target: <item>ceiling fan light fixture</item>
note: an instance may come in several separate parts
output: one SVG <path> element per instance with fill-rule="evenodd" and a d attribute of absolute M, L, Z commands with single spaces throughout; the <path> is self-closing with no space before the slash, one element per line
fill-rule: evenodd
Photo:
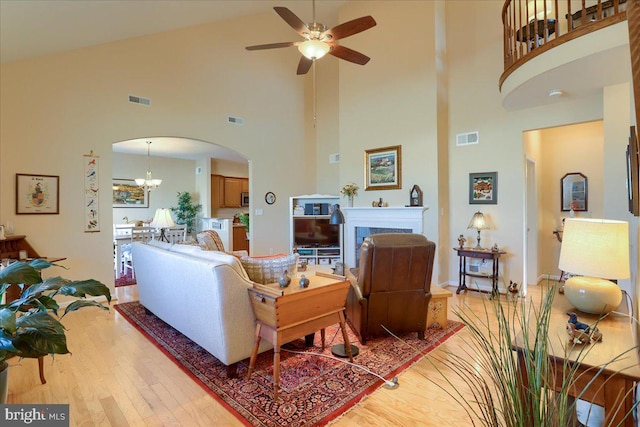
<path fill-rule="evenodd" d="M 330 46 L 327 44 L 319 40 L 306 40 L 298 45 L 298 50 L 307 58 L 313 60 L 319 59 L 326 55 L 330 50 Z"/>

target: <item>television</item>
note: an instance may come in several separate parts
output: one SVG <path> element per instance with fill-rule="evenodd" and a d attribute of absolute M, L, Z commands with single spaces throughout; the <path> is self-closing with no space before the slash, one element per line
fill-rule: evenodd
<path fill-rule="evenodd" d="M 293 243 L 295 247 L 340 247 L 339 224 L 329 224 L 329 218 L 320 218 L 312 217 L 308 218 L 302 217 L 296 217 L 294 220 L 294 239 Z"/>

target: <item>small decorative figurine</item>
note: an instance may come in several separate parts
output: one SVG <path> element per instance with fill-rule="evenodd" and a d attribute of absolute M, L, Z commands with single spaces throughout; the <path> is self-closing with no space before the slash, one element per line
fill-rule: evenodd
<path fill-rule="evenodd" d="M 286 270 L 285 270 L 282 275 L 279 279 L 278 281 L 281 288 L 284 288 L 290 285 L 291 279 L 288 275 L 288 271 Z"/>
<path fill-rule="evenodd" d="M 496 244 L 498 243 L 494 244 L 491 250 L 494 252 L 498 252 L 500 251 L 498 245 Z"/>
<path fill-rule="evenodd" d="M 461 234 L 458 238 L 459 248 L 461 249 L 463 248 L 466 241 L 466 238 Z"/>
<path fill-rule="evenodd" d="M 310 282 L 309 280 L 305 275 L 301 275 L 300 279 L 299 280 L 299 284 L 301 288 L 306 288 L 308 287 Z"/>
<path fill-rule="evenodd" d="M 519 293 L 519 287 L 518 283 L 512 281 L 511 280 L 508 288 L 509 294 L 511 300 L 515 301 L 518 299 Z"/>
<path fill-rule="evenodd" d="M 576 313 L 572 312 L 568 312 L 569 320 L 566 329 L 571 341 L 580 344 L 588 344 L 591 342 L 598 342 L 602 341 L 602 333 L 597 328 L 593 328 L 586 324 L 578 320 Z"/>

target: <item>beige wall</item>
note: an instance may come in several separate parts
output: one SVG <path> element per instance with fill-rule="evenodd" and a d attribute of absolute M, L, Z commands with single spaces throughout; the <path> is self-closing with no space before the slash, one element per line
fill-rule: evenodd
<path fill-rule="evenodd" d="M 113 208 L 113 222 L 119 224 L 124 222 L 125 215 L 131 223 L 137 220 L 145 221 L 153 218 L 157 208 L 169 208 L 177 206 L 177 193 L 187 191 L 192 195 L 194 203 L 198 203 L 195 192 L 195 180 L 194 175 L 195 161 L 160 157 L 153 156 L 151 160 L 151 168 L 154 178 L 162 179 L 162 184 L 158 188 L 151 191 L 149 197 L 149 208 Z M 113 153 L 113 170 L 112 177 L 120 179 L 132 179 L 144 177 L 147 169 L 148 160 L 146 156 L 133 155 L 120 153 Z M 110 225 L 103 220 L 102 231 L 108 232 Z M 110 189 L 110 185 L 102 185 L 102 189 Z"/>
<path fill-rule="evenodd" d="M 5 65 L 0 68 L 0 222 L 13 221 L 17 232 L 27 234 L 41 252 L 66 255 L 72 274 L 112 282 L 110 235 L 82 233 L 82 155 L 94 150 L 102 159 L 101 183 L 111 180 L 113 142 L 132 138 L 159 135 L 190 137 L 232 148 L 250 159 L 250 192 L 256 196 L 274 190 L 279 201 L 268 206 L 262 197 L 252 198 L 252 253 L 287 252 L 288 196 L 316 192 L 337 194 L 342 185 L 354 181 L 362 187 L 355 206 L 365 206 L 381 197 L 391 205 L 406 205 L 410 187 L 417 183 L 424 192 L 427 237 L 439 243 L 437 283 L 456 283 L 458 264 L 450 245 L 462 233 L 472 240 L 476 234 L 465 228 L 478 207 L 487 215 L 493 229 L 483 232 L 483 245 L 497 244 L 509 253 L 502 264 L 504 280 L 522 281 L 524 260 L 524 163 L 523 132 L 604 119 L 606 136 L 628 132 L 628 86 L 613 89 L 606 96 L 602 92 L 541 107 L 509 112 L 503 108 L 497 81 L 503 70 L 501 9 L 503 0 L 460 1 L 347 1 L 336 23 L 371 14 L 379 24 L 375 27 L 342 43 L 373 58 L 363 67 L 330 57 L 317 65 L 317 122 L 313 128 L 313 72 L 303 77 L 294 75 L 299 53 L 290 48 L 246 53 L 244 46 L 291 38 L 293 32 L 273 13 L 191 28 Z M 62 182 L 61 215 L 19 217 L 13 214 L 14 177 L 16 172 L 58 174 Z M 403 189 L 364 192 L 364 150 L 392 145 L 403 145 Z M 470 205 L 468 201 L 468 173 L 498 171 L 498 205 Z M 616 149 L 605 135 L 604 189 L 619 192 L 618 171 L 612 167 Z M 455 134 L 479 130 L 480 144 L 456 148 Z M 102 221 L 111 221 L 110 191 L 103 191 L 100 197 Z M 152 98 L 152 107 L 143 107 L 125 102 L 128 93 Z M 612 194 L 612 211 L 604 214 L 624 215 L 618 194 Z M 229 114 L 245 118 L 244 126 L 225 124 Z M 327 155 L 340 152 L 341 163 L 329 166 Z M 622 102 L 625 122 L 613 120 Z M 436 27 L 435 20 L 444 13 L 447 25 Z M 197 192 L 208 184 L 198 179 Z M 264 210 L 261 216 L 254 215 L 256 209 Z"/>
<path fill-rule="evenodd" d="M 552 231 L 562 225 L 562 219 L 570 216 L 568 212 L 562 212 L 560 206 L 561 195 L 560 190 L 560 180 L 567 173 L 579 172 L 588 177 L 588 210 L 584 212 L 575 212 L 575 218 L 585 217 L 602 218 L 604 213 L 604 124 L 601 120 L 594 122 L 564 126 L 536 131 L 540 138 L 540 158 L 536 170 L 539 181 L 540 194 L 538 240 L 538 266 L 537 277 L 549 275 L 559 276 L 558 264 L 560 244 Z"/>
<path fill-rule="evenodd" d="M 234 149 L 252 160 L 253 181 L 251 191 L 258 195 L 272 190 L 280 197 L 276 205 L 270 206 L 258 199 L 254 207 L 265 209 L 262 216 L 253 218 L 254 253 L 268 253 L 268 248 L 286 252 L 288 231 L 288 205 L 286 195 L 300 193 L 306 182 L 303 166 L 296 160 L 308 155 L 304 143 L 303 82 L 295 75 L 298 53 L 284 49 L 261 52 L 246 52 L 244 46 L 264 42 L 264 35 L 285 40 L 291 37 L 291 30 L 273 13 L 233 21 L 201 26 L 2 65 L 0 76 L 0 194 L 0 222 L 12 221 L 17 233 L 25 234 L 41 254 L 66 256 L 67 276 L 71 278 L 93 277 L 108 284 L 113 284 L 111 229 L 112 216 L 110 184 L 113 166 L 112 142 L 157 135 L 187 137 L 215 143 Z M 59 175 L 61 180 L 60 215 L 15 215 L 13 198 L 16 172 Z M 100 193 L 100 211 L 103 233 L 83 233 L 83 203 L 82 156 L 92 151 L 101 157 L 100 183 L 107 183 Z M 149 107 L 127 103 L 128 93 L 150 98 L 153 104 Z M 230 113 L 244 118 L 244 126 L 227 125 L 226 118 Z"/>
<path fill-rule="evenodd" d="M 502 266 L 505 281 L 513 280 L 520 283 L 524 278 L 523 266 L 525 257 L 524 238 L 524 166 L 523 131 L 604 119 L 604 93 L 597 93 L 582 99 L 568 99 L 560 103 L 510 112 L 502 107 L 497 81 L 502 72 L 502 40 L 500 14 L 503 1 L 457 1 L 445 2 L 447 14 L 447 53 L 449 73 L 449 130 L 450 152 L 449 160 L 450 176 L 450 234 L 452 242 L 459 233 L 473 237 L 465 228 L 478 205 L 468 205 L 468 174 L 472 172 L 497 171 L 499 184 L 498 205 L 480 205 L 481 210 L 488 216 L 493 228 L 482 234 L 486 246 L 496 243 L 509 253 Z M 455 133 L 479 130 L 481 144 L 465 147 L 455 147 Z M 449 263 L 451 281 L 457 280 L 457 265 L 452 259 Z M 627 100 L 618 98 L 612 105 L 622 103 L 622 115 L 629 119 L 626 109 L 629 104 Z M 538 190 L 543 194 L 560 185 L 552 183 L 551 189 L 544 185 Z M 617 215 L 624 215 L 624 210 L 616 205 Z M 468 38 L 467 34 L 483 34 L 483 37 Z M 609 177 L 605 174 L 603 188 L 607 188 Z M 625 190 L 611 184 L 612 192 Z M 605 139 L 605 153 L 610 142 Z M 620 129 L 629 126 L 615 125 Z"/>

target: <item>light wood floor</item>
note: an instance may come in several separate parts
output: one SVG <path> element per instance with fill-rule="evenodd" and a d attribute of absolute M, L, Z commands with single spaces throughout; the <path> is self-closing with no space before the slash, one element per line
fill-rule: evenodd
<path fill-rule="evenodd" d="M 159 425 L 186 426 L 242 426 L 240 422 L 162 353 L 112 308 L 108 313 L 89 308 L 65 316 L 64 323 L 68 330 L 68 345 L 73 354 L 44 359 L 47 384 L 40 385 L 36 359 L 11 360 L 8 403 L 70 403 L 71 426 L 154 426 Z M 425 358 L 399 376 L 400 387 L 394 390 L 381 388 L 335 422 L 334 426 L 466 426 L 471 424 L 462 408 L 430 380 L 438 375 L 430 361 Z M 479 310 L 487 295 L 468 291 L 466 295 L 452 296 L 449 307 L 449 318 L 453 319 L 451 309 L 460 303 Z M 434 357 L 444 350 L 455 352 L 463 345 L 466 336 L 464 329 L 433 352 Z M 137 286 L 117 288 L 114 296 L 121 302 L 137 300 Z M 540 291 L 539 287 L 530 287 L 530 297 L 538 298 Z"/>

